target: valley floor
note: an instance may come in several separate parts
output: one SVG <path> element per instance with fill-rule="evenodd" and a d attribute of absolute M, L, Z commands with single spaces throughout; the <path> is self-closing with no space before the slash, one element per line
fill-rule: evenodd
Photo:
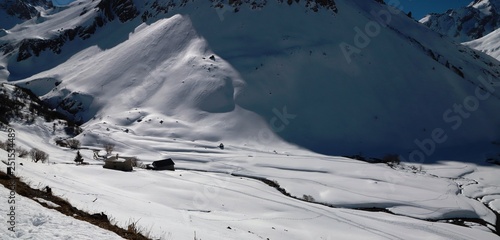
<path fill-rule="evenodd" d="M 207 143 L 172 141 L 164 144 L 169 148 L 159 152 L 174 159 L 177 167 L 185 170 L 169 171 L 153 171 L 137 168 L 132 173 L 104 169 L 102 160 L 92 160 L 92 151 L 87 149 L 79 150 L 90 165 L 75 165 L 73 160 L 77 151 L 57 147 L 49 142 L 50 133 L 35 125 L 13 125 L 17 135 L 17 144 L 24 146 L 34 145 L 50 154 L 49 163 L 35 163 L 25 158 L 17 158 L 15 174 L 35 188 L 50 186 L 54 195 L 62 197 L 79 209 L 92 213 L 104 213 L 124 228 L 134 221 L 143 232 L 148 233 L 155 239 L 223 239 L 418 239 L 426 238 L 441 239 L 499 239 L 495 232 L 496 217 L 492 209 L 499 210 L 500 183 L 498 166 L 480 166 L 468 163 L 446 162 L 434 165 L 424 165 L 418 171 L 404 164 L 394 170 L 384 164 L 370 164 L 346 158 L 323 156 L 293 149 L 288 152 L 252 148 L 248 146 L 233 146 L 227 143 L 224 151 Z M 334 206 L 334 208 L 288 197 L 254 177 L 267 179 L 282 187 L 293 196 Z M 25 233 L 44 230 L 37 226 L 29 225 L 27 218 L 34 219 L 31 212 L 18 211 L 26 217 L 18 226 Z M 142 159 L 150 159 L 155 156 L 152 152 L 129 149 L 123 151 L 116 149 L 121 154 L 133 154 Z M 58 221 L 65 221 L 63 217 L 46 217 L 44 211 L 38 216 L 56 227 Z M 396 214 L 356 210 L 371 208 L 385 209 Z M 468 227 L 447 223 L 468 218 L 474 219 L 464 222 Z M 140 142 L 146 150 L 151 144 L 145 140 Z M 7 138 L 5 132 L 1 132 L 2 142 Z M 6 164 L 0 164 L 0 170 L 6 171 Z M 115 138 L 122 142 L 133 141 L 123 138 Z M 1 149 L 2 159 L 6 158 L 6 152 Z"/>

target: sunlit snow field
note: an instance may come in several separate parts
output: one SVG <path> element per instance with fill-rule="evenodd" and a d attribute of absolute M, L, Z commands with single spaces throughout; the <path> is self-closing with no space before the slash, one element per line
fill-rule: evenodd
<path fill-rule="evenodd" d="M 173 158 L 177 167 L 184 170 L 168 171 L 154 171 L 136 168 L 133 172 L 123 172 L 102 168 L 103 161 L 93 160 L 91 150 L 80 150 L 88 165 L 76 166 L 73 161 L 76 151 L 55 147 L 43 136 L 52 134 L 35 125 L 25 126 L 14 124 L 17 134 L 18 143 L 22 146 L 26 144 L 43 149 L 51 155 L 48 163 L 34 163 L 27 159 L 17 159 L 16 174 L 36 188 L 51 187 L 54 194 L 67 199 L 78 208 L 93 213 L 103 212 L 112 217 L 124 228 L 133 220 L 152 235 L 169 239 L 193 239 L 194 234 L 201 239 L 368 239 L 494 239 L 498 238 L 486 227 L 472 223 L 470 228 L 451 224 L 420 220 L 425 219 L 479 218 L 494 225 L 496 219 L 493 213 L 475 198 L 482 198 L 484 203 L 495 209 L 499 208 L 500 181 L 497 177 L 498 169 L 494 167 L 483 167 L 468 163 L 448 162 L 422 166 L 422 170 L 415 173 L 406 169 L 395 170 L 384 164 L 371 164 L 341 157 L 324 156 L 297 149 L 254 149 L 229 144 L 222 150 L 209 143 L 200 142 L 168 141 L 163 143 L 163 151 L 156 142 L 157 151 L 148 150 L 153 142 L 116 137 L 117 146 L 115 152 L 127 156 L 136 156 L 147 162 L 165 157 Z M 233 175 L 263 177 L 278 183 L 292 195 L 301 198 L 306 194 L 318 202 L 332 204 L 334 208 L 290 198 L 258 180 Z M 373 208 L 385 208 L 399 216 L 381 212 L 370 212 L 348 208 Z M 5 171 L 6 166 L 1 164 L 1 170 Z M 2 131 L 1 140 L 7 136 Z M 96 149 L 102 146 L 89 146 Z M 2 151 L 3 159 L 7 153 Z"/>

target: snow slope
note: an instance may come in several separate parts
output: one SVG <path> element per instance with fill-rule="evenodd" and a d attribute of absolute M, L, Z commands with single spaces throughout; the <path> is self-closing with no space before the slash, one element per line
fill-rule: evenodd
<path fill-rule="evenodd" d="M 35 164 L 24 159 L 16 172 L 34 184 L 50 185 L 55 194 L 66 197 L 77 207 L 92 212 L 103 212 L 116 218 L 122 226 L 139 219 L 141 226 L 164 239 L 192 239 L 194 235 L 202 239 L 415 239 L 425 238 L 450 239 L 495 239 L 496 214 L 490 209 L 498 209 L 498 168 L 483 162 L 484 150 L 499 151 L 491 142 L 499 139 L 498 62 L 484 54 L 451 42 L 399 13 L 394 13 L 377 35 L 372 33 L 366 45 L 347 59 L 342 49 L 343 44 L 359 45 L 358 30 L 376 24 L 371 13 L 391 10 L 375 2 L 336 0 L 337 13 L 322 8 L 316 12 L 302 3 L 289 5 L 270 0 L 264 8 L 253 9 L 244 3 L 236 12 L 213 7 L 211 2 L 187 2 L 163 11 L 140 1 L 135 3 L 142 12 L 153 11 L 144 24 L 140 18 L 109 21 L 87 39 L 75 38 L 58 47 L 59 56 L 47 49 L 26 59 L 19 61 L 20 48 L 0 58 L 3 80 L 29 89 L 60 111 L 83 123 L 83 132 L 77 137 L 86 149 L 100 148 L 103 143 L 114 143 L 120 156 L 137 156 L 145 163 L 171 156 L 180 170 L 175 172 L 156 172 L 139 169 L 129 173 L 102 169 L 102 162 L 91 160 L 92 150 L 80 149 L 89 166 L 73 166 L 74 150 L 57 148 L 53 142 L 60 134 L 52 132 L 51 124 L 37 119 L 34 124 L 14 123 L 18 144 L 26 148 L 38 147 L 50 153 L 50 164 Z M 60 35 L 57 30 L 91 24 L 100 13 L 95 2 L 82 0 L 71 4 L 69 8 L 45 17 L 42 24 L 24 23 L 12 29 L 1 41 L 17 46 L 27 39 L 51 39 Z M 395 152 L 423 167 L 402 164 L 394 169 L 384 164 L 371 164 L 331 155 L 342 154 L 381 155 Z M 256 179 L 261 177 L 274 181 L 293 196 L 311 198 L 326 205 L 314 204 L 288 197 Z M 454 156 L 465 162 L 448 165 L 428 159 L 450 159 Z M 457 226 L 444 222 L 471 219 L 482 224 L 466 222 L 470 227 Z M 384 209 L 396 214 L 362 211 L 357 208 Z M 221 141 L 226 146 L 223 150 L 216 147 Z"/>
<path fill-rule="evenodd" d="M 490 168 L 488 173 L 473 164 L 453 163 L 458 166 L 444 166 L 425 165 L 421 172 L 413 172 L 406 168 L 393 170 L 384 164 L 370 164 L 346 158 L 324 156 L 289 148 L 287 152 L 274 152 L 263 149 L 239 148 L 228 144 L 224 150 L 217 149 L 206 142 L 196 142 L 172 141 L 164 144 L 164 151 L 148 152 L 148 148 L 156 143 L 154 139 L 135 141 L 133 145 L 116 147 L 116 152 L 123 156 L 129 156 L 135 149 L 143 149 L 137 155 L 147 163 L 152 159 L 168 156 L 173 158 L 177 167 L 186 169 L 173 172 L 136 169 L 131 173 L 102 169 L 102 161 L 92 160 L 92 150 L 80 149 L 88 166 L 74 166 L 73 161 L 75 151 L 56 147 L 50 143 L 50 129 L 43 130 L 38 119 L 36 124 L 30 126 L 15 124 L 17 144 L 23 147 L 37 147 L 50 153 L 49 164 L 34 163 L 25 158 L 17 158 L 16 174 L 27 180 L 33 187 L 50 186 L 54 194 L 65 197 L 77 208 L 93 213 L 103 212 L 117 221 L 119 225 L 125 227 L 132 221 L 138 221 L 140 227 L 162 239 L 192 239 L 194 235 L 202 239 L 365 239 L 419 239 L 423 238 L 448 239 L 498 239 L 491 231 L 494 227 L 496 218 L 492 211 L 474 198 L 483 199 L 486 204 L 499 196 L 498 168 Z M 263 177 L 275 181 L 294 196 L 310 195 L 315 201 L 332 204 L 336 209 L 290 198 L 257 180 L 239 176 Z M 458 226 L 443 222 L 429 222 L 425 219 L 443 220 L 468 218 L 483 219 L 487 226 L 466 222 L 470 227 Z M 353 210 L 349 208 L 370 208 L 374 207 L 387 209 L 401 216 L 380 212 Z M 128 137 L 124 134 L 115 140 L 119 143 L 124 143 Z M 2 131 L 0 140 L 6 139 L 6 134 Z M 0 169 L 5 171 L 5 165 L 0 164 Z M 468 180 L 476 183 L 463 184 Z"/>
<path fill-rule="evenodd" d="M 0 200 L 4 206 L 0 210 L 0 220 L 2 224 L 0 231 L 3 239 L 71 239 L 80 240 L 103 239 L 123 239 L 113 233 L 95 226 L 89 223 L 72 218 L 62 214 L 54 210 L 45 208 L 38 203 L 32 200 L 19 195 L 13 195 L 16 197 L 11 199 L 11 191 L 0 185 Z M 11 214 L 9 207 L 15 207 L 14 211 L 15 217 L 15 227 L 13 228 L 14 232 L 7 229 L 12 226 L 6 223 L 11 218 L 6 214 Z M 15 199 L 15 204 L 7 204 L 7 200 Z"/>
<path fill-rule="evenodd" d="M 418 148 L 414 141 L 430 138 L 433 129 L 444 129 L 448 139 L 437 147 L 437 152 L 426 157 L 437 158 L 441 149 L 449 156 L 458 149 L 466 151 L 455 155 L 480 157 L 484 148 L 490 148 L 489 142 L 498 139 L 499 103 L 495 90 L 489 87 L 498 76 L 498 62 L 464 47 L 449 42 L 400 14 L 393 15 L 388 28 L 383 28 L 359 54 L 350 55 L 351 61 L 347 60 L 340 46 L 344 43 L 354 44 L 355 29 L 366 25 L 371 19 L 370 11 L 388 11 L 385 7 L 375 3 L 337 1 L 338 13 L 325 10 L 304 12 L 304 5 L 289 5 L 272 2 L 257 11 L 243 5 L 237 13 L 212 9 L 209 2 L 188 3 L 152 17 L 142 24 L 137 18 L 124 23 L 114 21 L 105 26 L 117 37 L 110 40 L 101 30 L 88 41 L 75 40 L 64 45 L 60 56 L 45 52 L 39 57 L 17 62 L 15 54 L 5 57 L 5 73 L 12 82 L 31 89 L 55 106 L 84 123 L 89 135 L 100 136 L 126 131 L 133 138 L 142 136 L 188 140 L 229 141 L 240 144 L 268 145 L 272 141 L 278 147 L 283 143 L 277 139 L 320 153 L 341 155 L 362 153 L 372 155 L 392 153 L 410 153 Z M 1 39 L 15 42 L 30 35 L 47 37 L 48 28 L 54 20 L 60 29 L 65 23 L 68 28 L 93 17 L 91 12 L 64 22 L 83 8 L 91 8 L 96 2 L 80 1 L 75 6 L 52 16 L 40 26 L 25 24 L 21 39 L 15 32 Z M 481 102 L 479 110 L 472 106 L 473 114 L 460 116 L 453 107 L 474 95 L 478 88 L 488 90 L 494 95 Z M 56 67 L 27 78 L 19 77 L 45 68 L 52 61 L 59 63 Z M 331 31 L 315 27 L 318 23 Z"/>
<path fill-rule="evenodd" d="M 423 18 L 420 22 L 434 30 L 442 34 L 450 37 L 458 42 L 463 42 L 463 44 L 472 48 L 483 52 L 497 59 L 500 59 L 500 54 L 497 49 L 500 49 L 499 36 L 500 32 L 498 28 L 500 25 L 500 1 L 494 0 L 478 0 L 473 2 L 465 8 L 450 10 L 443 14 L 430 14 Z"/>
<path fill-rule="evenodd" d="M 464 43 L 464 45 L 465 45 L 483 52 L 490 55 L 495 58 L 499 60 L 500 60 L 500 29 L 497 29 L 491 33 L 479 39 L 472 41 Z"/>

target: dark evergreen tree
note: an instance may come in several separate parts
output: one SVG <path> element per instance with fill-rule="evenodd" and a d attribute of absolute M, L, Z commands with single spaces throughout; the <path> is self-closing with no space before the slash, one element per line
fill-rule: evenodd
<path fill-rule="evenodd" d="M 77 154 L 74 160 L 76 163 L 77 164 L 81 164 L 84 160 L 79 151 L 77 151 Z"/>

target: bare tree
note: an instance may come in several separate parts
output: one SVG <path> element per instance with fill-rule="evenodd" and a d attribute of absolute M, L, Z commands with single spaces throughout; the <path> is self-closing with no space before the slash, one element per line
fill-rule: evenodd
<path fill-rule="evenodd" d="M 306 195 L 304 194 L 302 198 L 304 200 L 308 202 L 313 202 L 316 200 L 310 195 Z"/>
<path fill-rule="evenodd" d="M 23 158 L 27 156 L 28 156 L 29 152 L 25 149 L 21 147 L 16 147 L 15 149 L 18 155 L 18 157 Z"/>
<path fill-rule="evenodd" d="M 104 143 L 104 148 L 107 154 L 110 155 L 111 155 L 114 149 L 115 145 L 110 143 L 106 143 L 105 145 Z"/>
<path fill-rule="evenodd" d="M 31 149 L 30 153 L 29 153 L 32 160 L 33 161 L 36 163 L 39 161 L 42 161 L 42 163 L 45 163 L 47 160 L 49 156 L 50 155 L 45 152 L 36 148 L 32 148 L 34 149 Z"/>
<path fill-rule="evenodd" d="M 76 139 L 70 139 L 66 140 L 66 141 L 68 145 L 71 149 L 78 149 L 81 145 L 80 141 Z"/>

